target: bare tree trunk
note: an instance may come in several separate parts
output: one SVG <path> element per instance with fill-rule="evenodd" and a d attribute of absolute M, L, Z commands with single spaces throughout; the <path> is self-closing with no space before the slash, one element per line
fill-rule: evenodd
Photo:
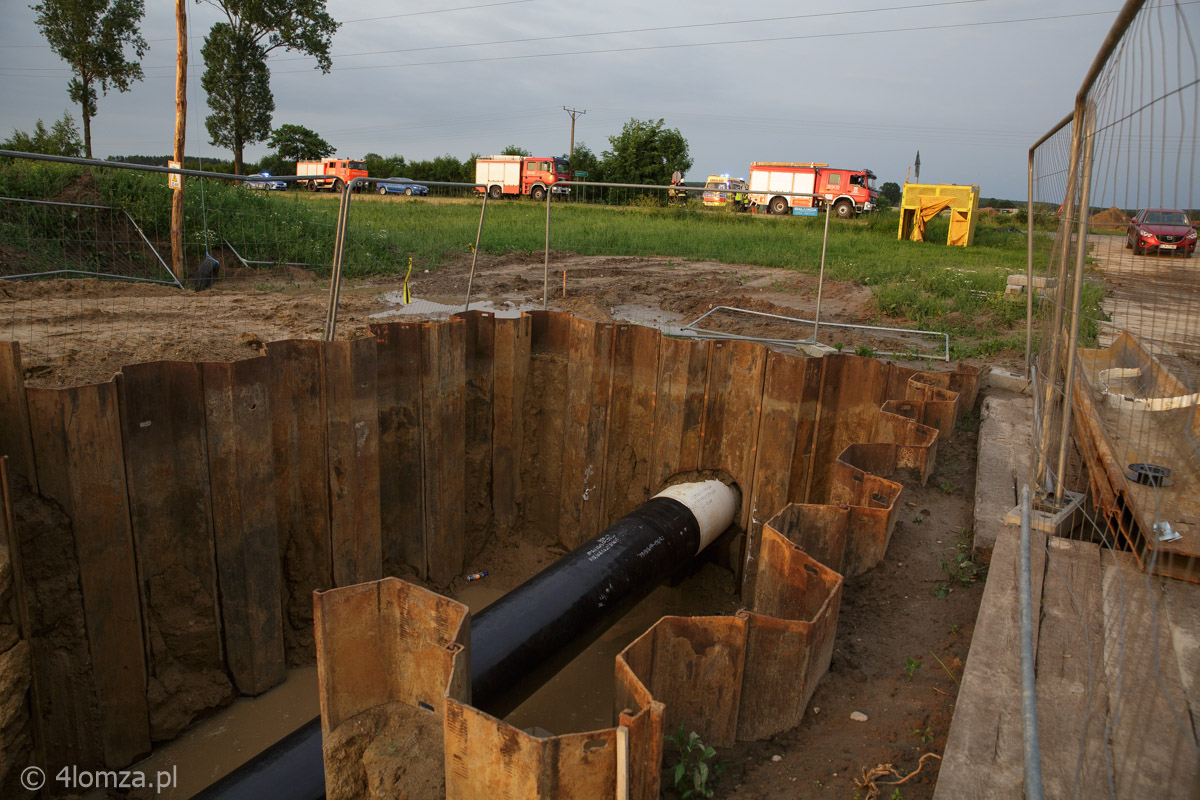
<path fill-rule="evenodd" d="M 176 108 L 173 160 L 182 166 L 184 162 L 187 101 L 186 97 L 188 49 L 186 18 L 186 0 L 176 0 L 177 42 Z M 173 270 L 181 281 L 186 281 L 186 269 L 184 261 L 183 234 L 184 187 L 183 176 L 179 176 L 178 187 L 173 191 L 170 234 Z"/>
<path fill-rule="evenodd" d="M 81 104 L 81 112 L 83 123 L 83 129 L 85 156 L 90 159 L 93 157 L 92 152 L 90 122 L 91 118 L 87 111 L 86 106 Z"/>

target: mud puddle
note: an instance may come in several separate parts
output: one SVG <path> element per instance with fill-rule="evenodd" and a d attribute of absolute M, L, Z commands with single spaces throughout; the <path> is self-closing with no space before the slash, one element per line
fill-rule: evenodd
<path fill-rule="evenodd" d="M 504 719 L 513 726 L 543 736 L 590 731 L 615 725 L 614 692 L 615 657 L 630 643 L 665 615 L 698 616 L 714 614 L 731 614 L 742 606 L 735 589 L 732 572 L 712 564 L 705 564 L 676 586 L 661 586 L 656 589 Z M 476 613 L 505 593 L 486 585 L 470 584 L 458 593 L 457 599 Z"/>
<path fill-rule="evenodd" d="M 289 669 L 285 682 L 254 698 L 241 698 L 210 718 L 190 728 L 174 740 L 159 746 L 149 757 L 129 769 L 141 771 L 151 777 L 159 771 L 174 771 L 178 784 L 153 795 L 162 800 L 186 800 L 235 769 L 268 747 L 319 715 L 317 671 L 315 666 Z M 108 796 L 101 792 L 87 796 L 102 798 Z"/>

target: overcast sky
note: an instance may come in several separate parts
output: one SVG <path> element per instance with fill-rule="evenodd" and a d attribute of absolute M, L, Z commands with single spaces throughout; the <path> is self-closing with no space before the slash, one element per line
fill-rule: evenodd
<path fill-rule="evenodd" d="M 1024 198 L 1027 147 L 1072 109 L 1073 97 L 1123 2 L 1119 0 L 813 0 L 777 3 L 734 3 L 703 0 L 442 0 L 327 0 L 329 14 L 343 23 L 332 43 L 333 71 L 322 76 L 310 58 L 275 50 L 270 60 L 276 107 L 274 125 L 293 123 L 312 128 L 351 158 L 371 152 L 414 159 L 495 152 L 512 143 L 539 154 L 562 154 L 569 148 L 570 118 L 563 105 L 582 110 L 574 136 L 599 154 L 630 117 L 664 121 L 687 137 L 695 163 L 687 178 L 700 181 L 710 172 L 746 175 L 750 161 L 822 161 L 841 168 L 869 167 L 884 181 L 902 182 L 919 148 L 924 182 L 978 183 L 984 196 Z M 143 63 L 146 79 L 127 93 L 102 96 L 92 130 L 95 155 L 170 153 L 174 118 L 174 3 L 149 0 L 141 32 L 151 45 Z M 0 136 L 59 118 L 68 109 L 79 119 L 66 94 L 69 71 L 43 41 L 26 0 L 0 0 Z M 210 145 L 202 123 L 208 112 L 199 84 L 202 38 L 220 15 L 211 4 L 189 4 L 191 43 L 187 153 L 226 158 L 231 154 Z M 258 145 L 246 149 L 250 161 L 267 152 Z"/>

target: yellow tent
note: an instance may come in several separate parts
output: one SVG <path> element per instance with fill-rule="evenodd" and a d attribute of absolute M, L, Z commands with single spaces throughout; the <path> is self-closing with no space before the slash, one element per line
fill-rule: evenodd
<path fill-rule="evenodd" d="M 974 185 L 935 184 L 921 184 L 905 183 L 901 204 L 901 213 L 898 239 L 909 239 L 913 241 L 924 241 L 927 222 L 947 208 L 952 212 L 947 245 L 968 246 L 973 242 L 976 213 L 978 209 L 979 187 Z"/>

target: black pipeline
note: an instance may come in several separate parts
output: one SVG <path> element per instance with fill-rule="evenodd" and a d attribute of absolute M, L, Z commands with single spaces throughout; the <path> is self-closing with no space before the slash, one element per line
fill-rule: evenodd
<path fill-rule="evenodd" d="M 489 606 L 472 619 L 470 653 L 473 706 L 502 717 L 647 594 L 706 547 L 732 523 L 738 502 L 737 490 L 715 480 L 671 486 L 581 546 Z M 247 800 L 268 796 L 300 800 L 314 800 L 325 796 L 320 722 L 318 717 L 197 795 L 194 800 Z"/>
<path fill-rule="evenodd" d="M 697 554 L 730 525 L 737 503 L 736 491 L 717 480 L 676 485 L 657 495 L 584 544 L 472 617 L 470 655 L 472 706 L 502 718 L 663 581 Z"/>

